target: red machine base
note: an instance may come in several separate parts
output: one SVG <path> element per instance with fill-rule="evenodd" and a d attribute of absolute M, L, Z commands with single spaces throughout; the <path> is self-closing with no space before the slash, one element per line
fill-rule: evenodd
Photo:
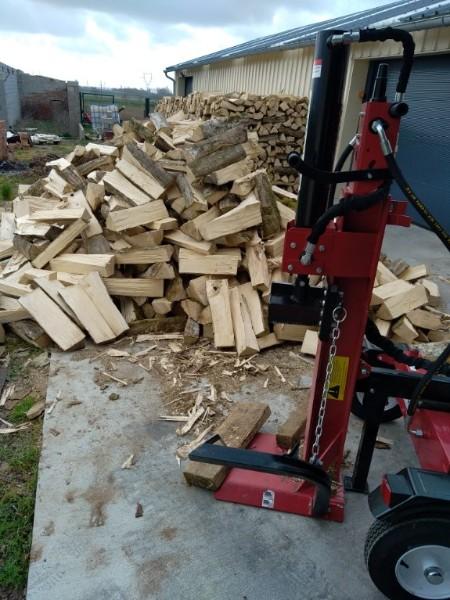
<path fill-rule="evenodd" d="M 224 501 L 264 508 L 306 516 L 312 516 L 311 511 L 315 490 L 314 486 L 301 480 L 270 474 L 236 468 L 232 468 L 220 489 L 214 493 L 215 499 Z M 255 436 L 248 449 L 275 454 L 283 454 L 283 450 L 276 445 L 276 435 L 261 433 Z M 344 495 L 343 486 L 340 482 L 336 491 L 331 498 L 329 513 L 323 518 L 340 522 L 344 521 Z"/>

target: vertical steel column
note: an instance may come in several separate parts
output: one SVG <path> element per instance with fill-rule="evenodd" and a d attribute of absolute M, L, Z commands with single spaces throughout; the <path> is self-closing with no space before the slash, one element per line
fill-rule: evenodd
<path fill-rule="evenodd" d="M 348 58 L 348 47 L 343 45 L 333 47 L 327 42 L 333 34 L 343 33 L 341 30 L 325 30 L 317 34 L 312 77 L 312 89 L 307 126 L 304 154 L 304 161 L 317 168 L 332 172 L 336 148 L 341 115 L 343 90 Z M 328 208 L 329 184 L 320 183 L 303 176 L 298 195 L 296 222 L 297 227 L 311 227 L 324 212 Z"/>

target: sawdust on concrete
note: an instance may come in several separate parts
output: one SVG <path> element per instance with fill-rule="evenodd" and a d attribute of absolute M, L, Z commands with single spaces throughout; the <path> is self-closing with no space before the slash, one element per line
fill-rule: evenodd
<path fill-rule="evenodd" d="M 282 393 L 298 402 L 308 394 L 308 387 L 303 384 L 311 376 L 313 359 L 300 354 L 299 346 L 295 344 L 285 344 L 268 349 L 259 354 L 243 358 L 237 357 L 236 353 L 216 350 L 210 340 L 203 340 L 194 346 L 183 346 L 182 336 L 167 339 L 152 339 L 150 335 L 148 341 L 140 343 L 128 338 L 104 348 L 88 349 L 79 353 L 95 364 L 94 383 L 113 399 L 120 399 L 120 388 L 138 383 L 149 372 L 160 386 L 163 407 L 161 417 L 181 422 L 178 431 L 181 445 L 187 444 L 205 432 L 213 431 L 228 414 L 234 402 L 233 396 L 250 383 L 257 399 L 259 391 L 264 392 Z M 184 432 L 180 431 L 185 423 L 199 409 L 200 417 Z"/>

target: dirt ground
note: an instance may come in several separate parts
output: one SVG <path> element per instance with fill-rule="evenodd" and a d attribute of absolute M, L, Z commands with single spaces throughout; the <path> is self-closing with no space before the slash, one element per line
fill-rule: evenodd
<path fill-rule="evenodd" d="M 63 139 L 60 144 L 54 145 L 42 145 L 30 147 L 18 148 L 12 151 L 8 161 L 12 168 L 8 168 L 2 169 L 0 163 L 0 201 L 8 201 L 12 200 L 16 197 L 19 184 L 31 184 L 41 177 L 48 174 L 49 168 L 45 167 L 45 163 L 51 160 L 67 155 L 79 141 L 77 140 L 67 140 Z"/>

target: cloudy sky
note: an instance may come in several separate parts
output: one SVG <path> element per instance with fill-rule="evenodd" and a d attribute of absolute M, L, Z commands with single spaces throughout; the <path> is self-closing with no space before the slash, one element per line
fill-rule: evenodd
<path fill-rule="evenodd" d="M 41 74 L 67 80 L 78 80 L 82 85 L 150 87 L 164 86 L 170 83 L 164 76 L 163 69 L 167 66 L 258 37 L 384 4 L 386 0 L 108 0 L 1 0 L 0 35 L 0 61 L 33 74 Z"/>

